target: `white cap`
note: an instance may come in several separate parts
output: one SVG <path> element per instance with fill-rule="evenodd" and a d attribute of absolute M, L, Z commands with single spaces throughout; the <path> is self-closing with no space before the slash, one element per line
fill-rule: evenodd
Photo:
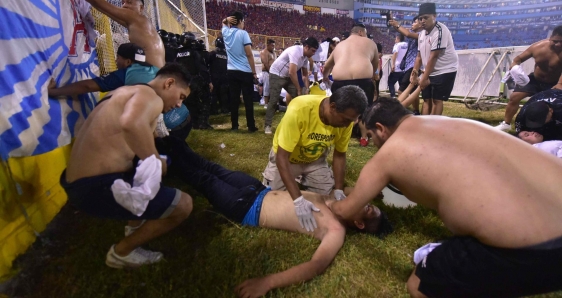
<path fill-rule="evenodd" d="M 341 40 L 337 37 L 333 37 L 335 38 L 332 38 L 332 40 L 339 43 L 340 41 Z"/>

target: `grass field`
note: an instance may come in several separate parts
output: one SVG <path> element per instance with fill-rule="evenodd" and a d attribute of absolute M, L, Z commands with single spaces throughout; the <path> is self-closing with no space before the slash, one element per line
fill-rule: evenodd
<path fill-rule="evenodd" d="M 188 220 L 170 233 L 148 244 L 147 248 L 163 252 L 166 260 L 158 264 L 134 270 L 114 270 L 104 264 L 106 251 L 122 237 L 124 222 L 97 219 L 83 214 L 66 205 L 29 251 L 15 262 L 16 275 L 6 290 L 9 297 L 234 297 L 234 286 L 248 278 L 257 277 L 283 270 L 310 259 L 319 242 L 307 236 L 282 231 L 243 227 L 214 212 L 207 200 L 176 179 L 166 178 L 166 183 L 190 193 L 194 198 L 194 210 Z M 372 236 L 349 232 L 344 245 L 333 263 L 324 274 L 308 282 L 269 292 L 268 297 L 407 297 L 405 283 L 413 268 L 412 257 L 414 250 L 428 242 L 434 242 L 450 235 L 434 212 L 419 206 L 407 209 L 392 208 L 379 204 L 388 214 L 395 227 L 395 232 L 383 240 Z M 261 180 L 261 173 L 266 164 L 273 137 L 263 133 L 264 108 L 256 105 L 256 121 L 261 131 L 252 134 L 246 131 L 244 114 L 242 109 L 239 132 L 231 132 L 229 116 L 212 116 L 211 121 L 215 131 L 192 131 L 187 141 L 196 152 L 228 168 L 243 171 Z M 346 184 L 352 187 L 363 165 L 377 150 L 371 145 L 363 149 L 354 138 L 348 150 Z M 447 102 L 443 113 L 448 116 L 469 118 L 495 125 L 502 120 L 504 110 L 481 112 L 466 109 L 463 104 Z M 283 115 L 277 113 L 274 127 Z M 552 294 L 547 297 L 562 297 L 562 294 Z"/>

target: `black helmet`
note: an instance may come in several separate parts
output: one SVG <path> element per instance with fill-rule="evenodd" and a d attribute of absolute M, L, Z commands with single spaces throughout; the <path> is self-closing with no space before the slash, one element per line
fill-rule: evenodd
<path fill-rule="evenodd" d="M 186 40 L 196 40 L 196 37 L 194 33 L 187 31 L 189 32 L 183 32 L 182 37 Z"/>
<path fill-rule="evenodd" d="M 176 40 L 179 42 L 181 39 L 181 35 L 179 34 L 175 34 Z"/>
<path fill-rule="evenodd" d="M 158 33 L 164 43 L 168 42 L 169 40 L 169 33 L 166 31 L 161 29 L 157 31 L 159 32 Z"/>
<path fill-rule="evenodd" d="M 168 36 L 168 40 L 170 43 L 174 43 L 174 44 L 178 42 L 176 35 L 172 33 L 169 33 Z"/>
<path fill-rule="evenodd" d="M 225 49 L 225 46 L 223 38 L 217 38 L 215 41 L 215 47 L 221 49 Z"/>

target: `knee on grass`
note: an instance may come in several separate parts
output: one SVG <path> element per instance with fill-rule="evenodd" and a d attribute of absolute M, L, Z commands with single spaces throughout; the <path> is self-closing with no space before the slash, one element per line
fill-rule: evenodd
<path fill-rule="evenodd" d="M 175 218 L 181 221 L 185 220 L 191 213 L 193 209 L 193 205 L 192 198 L 189 194 L 183 192 L 182 191 L 180 200 L 173 212 L 172 211 L 171 217 Z"/>

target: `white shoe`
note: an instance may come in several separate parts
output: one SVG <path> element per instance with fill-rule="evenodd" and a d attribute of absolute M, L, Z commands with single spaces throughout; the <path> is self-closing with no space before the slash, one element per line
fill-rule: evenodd
<path fill-rule="evenodd" d="M 125 226 L 125 237 L 129 236 L 131 234 L 143 225 L 146 221 L 147 220 L 143 220 L 140 225 L 139 225 L 135 227 L 129 226 L 130 225 Z"/>
<path fill-rule="evenodd" d="M 267 105 L 264 105 L 264 109 L 267 109 Z"/>
<path fill-rule="evenodd" d="M 114 252 L 114 244 L 108 252 L 106 256 L 106 265 L 113 268 L 121 269 L 126 267 L 131 268 L 136 268 L 145 265 L 157 263 L 163 259 L 163 255 L 162 253 L 145 250 L 139 247 L 134 250 L 128 255 L 124 257 L 119 256 Z"/>
<path fill-rule="evenodd" d="M 265 134 L 272 134 L 272 131 L 271 126 L 266 126 L 264 130 L 265 132 Z"/>
<path fill-rule="evenodd" d="M 511 130 L 511 125 L 506 123 L 507 122 L 503 121 L 498 125 L 493 128 L 495 128 L 503 131 L 507 131 Z"/>

